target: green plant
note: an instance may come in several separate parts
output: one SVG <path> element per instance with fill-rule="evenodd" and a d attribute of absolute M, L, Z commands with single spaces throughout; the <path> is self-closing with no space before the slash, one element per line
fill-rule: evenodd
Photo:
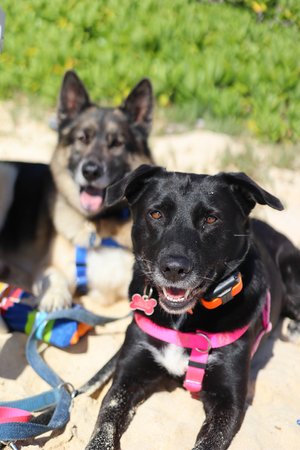
<path fill-rule="evenodd" d="M 267 178 L 271 167 L 277 167 L 282 169 L 295 170 L 300 170 L 300 159 L 298 149 L 292 145 L 283 146 L 275 145 L 262 146 L 258 144 L 250 143 L 245 142 L 238 151 L 228 147 L 225 150 L 222 154 L 219 163 L 219 169 L 226 171 L 242 171 L 257 180 L 261 181 Z"/>
<path fill-rule="evenodd" d="M 0 97 L 8 98 L 20 92 L 35 96 L 48 105 L 54 105 L 63 74 L 68 68 L 75 68 L 89 88 L 92 98 L 107 104 L 118 104 L 141 77 L 148 76 L 153 81 L 157 105 L 176 118 L 191 123 L 200 117 L 224 130 L 230 122 L 235 128 L 243 129 L 262 139 L 274 141 L 297 141 L 300 134 L 300 48 L 297 44 L 299 30 L 297 25 L 300 15 L 296 0 L 264 1 L 268 8 L 278 12 L 279 5 L 292 11 L 293 20 L 287 22 L 280 19 L 257 21 L 257 15 L 248 1 L 214 3 L 206 1 L 166 0 L 162 2 L 155 0 L 100 0 L 96 2 L 71 0 L 27 0 L 21 3 L 14 0 L 2 0 L 1 5 L 7 15 L 5 46 L 4 51 L 0 56 Z"/>

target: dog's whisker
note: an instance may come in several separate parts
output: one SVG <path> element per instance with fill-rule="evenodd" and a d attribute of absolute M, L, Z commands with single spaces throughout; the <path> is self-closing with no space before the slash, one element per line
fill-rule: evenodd
<path fill-rule="evenodd" d="M 153 261 L 152 261 L 148 259 L 143 255 L 138 255 L 136 258 L 137 262 L 141 264 L 142 268 L 143 271 L 145 275 L 155 283 L 153 279 Z M 198 277 L 202 280 L 210 281 L 212 282 L 215 280 L 214 279 L 207 276 L 205 276 L 199 275 Z"/>
<path fill-rule="evenodd" d="M 143 259 L 144 258 L 137 258 L 137 262 L 141 264 L 142 266 L 147 268 L 149 271 L 151 268 L 151 261 Z"/>
<path fill-rule="evenodd" d="M 203 280 L 213 281 L 215 280 L 206 276 L 200 276 L 199 274 L 199 278 L 201 278 Z"/>

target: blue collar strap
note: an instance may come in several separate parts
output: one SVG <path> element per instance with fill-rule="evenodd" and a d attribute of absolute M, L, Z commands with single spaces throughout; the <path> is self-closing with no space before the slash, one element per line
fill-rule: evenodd
<path fill-rule="evenodd" d="M 126 208 L 123 208 L 119 215 L 119 218 L 122 220 L 128 220 L 130 217 L 130 210 L 127 206 Z"/>
<path fill-rule="evenodd" d="M 112 237 L 102 238 L 101 246 L 105 247 L 116 248 L 121 248 L 126 249 L 126 247 L 120 244 L 115 240 Z"/>

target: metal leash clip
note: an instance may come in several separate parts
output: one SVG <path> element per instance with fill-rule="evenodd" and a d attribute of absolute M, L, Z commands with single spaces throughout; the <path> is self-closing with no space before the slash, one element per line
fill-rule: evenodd
<path fill-rule="evenodd" d="M 18 448 L 15 444 L 14 442 L 5 442 L 1 441 L 0 443 L 3 445 L 8 446 L 13 450 L 18 450 Z"/>
<path fill-rule="evenodd" d="M 74 386 L 72 383 L 68 382 L 63 382 L 57 387 L 60 388 L 65 388 L 68 393 L 70 394 L 71 398 L 70 410 L 71 410 L 73 406 L 74 400 L 78 393 L 78 391 Z"/>

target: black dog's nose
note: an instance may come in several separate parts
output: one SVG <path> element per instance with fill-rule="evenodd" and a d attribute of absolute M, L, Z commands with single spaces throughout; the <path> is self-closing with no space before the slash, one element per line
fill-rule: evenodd
<path fill-rule="evenodd" d="M 93 181 L 100 177 L 103 173 L 103 169 L 100 165 L 93 161 L 88 161 L 84 163 L 82 167 L 82 173 L 84 177 L 87 181 Z"/>
<path fill-rule="evenodd" d="M 160 269 L 162 273 L 166 279 L 173 282 L 181 280 L 185 278 L 188 273 L 192 270 L 192 264 L 190 260 L 184 256 L 164 256 L 160 262 Z"/>

